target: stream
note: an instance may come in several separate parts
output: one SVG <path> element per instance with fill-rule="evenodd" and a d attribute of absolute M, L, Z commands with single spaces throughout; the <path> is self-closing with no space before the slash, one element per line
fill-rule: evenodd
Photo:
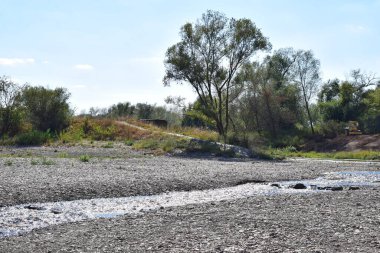
<path fill-rule="evenodd" d="M 0 238 L 24 234 L 36 229 L 54 225 L 96 219 L 113 218 L 121 215 L 132 214 L 141 214 L 147 211 L 185 205 L 224 201 L 239 199 L 261 195 L 296 194 L 312 194 L 320 192 L 324 192 L 350 190 L 357 190 L 380 186 L 380 171 L 347 171 L 345 172 L 333 172 L 324 174 L 322 177 L 310 180 L 286 181 L 267 183 L 249 183 L 231 187 L 198 191 L 178 192 L 169 192 L 157 195 L 145 196 L 137 196 L 118 198 L 103 198 L 82 200 L 40 203 L 34 203 L 3 207 L 0 208 Z"/>

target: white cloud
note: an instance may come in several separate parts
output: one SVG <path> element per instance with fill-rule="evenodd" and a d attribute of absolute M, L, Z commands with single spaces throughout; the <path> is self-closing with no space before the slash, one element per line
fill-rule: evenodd
<path fill-rule="evenodd" d="M 78 64 L 74 66 L 75 69 L 82 70 L 87 70 L 87 71 L 95 69 L 93 68 L 95 67 L 89 64 Z"/>
<path fill-rule="evenodd" d="M 363 26 L 359 25 L 355 25 L 349 24 L 351 25 L 346 25 L 345 28 L 346 31 L 353 34 L 361 34 L 369 32 L 369 29 Z"/>
<path fill-rule="evenodd" d="M 7 66 L 13 66 L 22 65 L 31 64 L 35 63 L 35 60 L 32 58 L 0 58 L 0 65 Z"/>

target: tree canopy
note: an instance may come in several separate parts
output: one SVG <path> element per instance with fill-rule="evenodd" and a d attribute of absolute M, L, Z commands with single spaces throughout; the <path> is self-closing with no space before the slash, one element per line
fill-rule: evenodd
<path fill-rule="evenodd" d="M 248 62 L 253 54 L 260 50 L 269 50 L 271 46 L 268 40 L 255 25 L 250 19 L 228 19 L 224 14 L 214 11 L 207 11 L 195 24 L 187 23 L 182 27 L 180 32 L 181 40 L 180 42 L 172 46 L 167 50 L 165 62 L 166 72 L 164 79 L 164 84 L 169 85 L 171 81 L 181 83 L 185 82 L 190 84 L 198 95 L 200 101 L 204 109 L 205 114 L 216 122 L 216 128 L 221 135 L 225 136 L 228 130 L 230 118 L 229 111 L 229 105 L 231 101 L 230 93 L 234 84 L 233 79 L 235 75 L 242 65 Z"/>

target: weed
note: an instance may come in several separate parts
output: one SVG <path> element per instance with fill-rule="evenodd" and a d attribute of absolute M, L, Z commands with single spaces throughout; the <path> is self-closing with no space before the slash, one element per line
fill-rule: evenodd
<path fill-rule="evenodd" d="M 132 140 L 127 140 L 123 143 L 127 146 L 132 146 L 134 143 L 134 141 Z"/>
<path fill-rule="evenodd" d="M 113 143 L 112 142 L 108 142 L 107 144 L 100 146 L 103 148 L 114 148 Z"/>
<path fill-rule="evenodd" d="M 53 165 L 56 163 L 54 161 L 49 159 L 45 157 L 42 157 L 41 159 L 41 163 L 42 165 L 46 165 L 51 166 L 49 165 Z"/>
<path fill-rule="evenodd" d="M 133 144 L 133 148 L 138 149 L 147 149 L 156 151 L 155 153 L 159 154 L 166 153 L 170 153 L 177 149 L 185 149 L 188 145 L 188 141 L 189 140 L 178 137 L 165 135 L 166 134 L 154 134 L 149 137 L 135 142 Z"/>
<path fill-rule="evenodd" d="M 32 159 L 31 161 L 31 165 L 37 165 L 40 163 L 36 160 Z"/>
<path fill-rule="evenodd" d="M 63 153 L 59 153 L 57 157 L 60 158 L 69 158 L 69 154 L 65 152 L 61 152 Z"/>
<path fill-rule="evenodd" d="M 88 155 L 81 155 L 79 158 L 80 161 L 83 162 L 89 162 L 90 160 L 90 156 Z"/>
<path fill-rule="evenodd" d="M 4 165 L 7 166 L 12 166 L 13 164 L 14 163 L 10 160 L 6 160 L 8 161 L 5 161 Z"/>

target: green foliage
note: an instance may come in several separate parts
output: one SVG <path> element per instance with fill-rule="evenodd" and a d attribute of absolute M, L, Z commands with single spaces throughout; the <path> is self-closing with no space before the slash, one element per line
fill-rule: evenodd
<path fill-rule="evenodd" d="M 140 119 L 148 119 L 152 118 L 152 115 L 154 111 L 154 106 L 146 103 L 138 103 L 137 105 L 136 103 L 137 118 Z"/>
<path fill-rule="evenodd" d="M 366 95 L 366 96 L 363 101 L 366 106 L 366 110 L 364 114 L 361 115 L 359 120 L 364 131 L 370 133 L 380 133 L 380 87 L 378 87 L 374 90 L 370 90 Z"/>
<path fill-rule="evenodd" d="M 15 140 L 15 144 L 21 146 L 37 146 L 42 145 L 48 142 L 51 138 L 49 131 L 45 132 L 33 130 L 31 130 L 31 131 L 20 134 L 16 136 Z"/>
<path fill-rule="evenodd" d="M 23 112 L 20 106 L 20 96 L 22 87 L 11 81 L 7 77 L 3 76 L 0 79 L 0 134 L 3 138 L 7 135 L 12 136 L 20 132 L 22 127 Z"/>
<path fill-rule="evenodd" d="M 132 116 L 135 112 L 136 107 L 130 103 L 128 102 L 124 102 L 126 103 L 119 103 L 111 106 L 108 110 L 108 116 L 113 117 L 121 117 Z"/>
<path fill-rule="evenodd" d="M 45 131 L 49 130 L 54 133 L 58 133 L 60 132 L 69 126 L 72 113 L 69 108 L 68 101 L 70 95 L 65 89 L 61 88 L 57 88 L 53 90 L 42 87 L 37 87 L 27 86 L 23 91 L 22 98 L 22 102 L 26 110 L 27 116 L 29 120 L 35 129 L 41 131 Z"/>
<path fill-rule="evenodd" d="M 329 120 L 329 121 L 324 122 L 320 125 L 317 125 L 317 133 L 321 135 L 325 138 L 327 138 L 331 139 L 336 137 L 339 135 L 344 133 L 344 129 L 346 125 L 345 123 L 333 120 Z"/>
<path fill-rule="evenodd" d="M 88 155 L 81 155 L 79 158 L 80 161 L 83 162 L 89 162 L 91 157 Z"/>
<path fill-rule="evenodd" d="M 112 125 L 108 126 L 106 126 L 94 125 L 91 132 L 91 138 L 94 140 L 100 141 L 101 140 L 115 140 L 116 132 L 116 127 Z"/>
<path fill-rule="evenodd" d="M 134 143 L 134 141 L 132 140 L 127 140 L 123 143 L 127 146 L 132 146 Z"/>
<path fill-rule="evenodd" d="M 206 128 L 214 130 L 216 129 L 216 125 L 215 120 L 213 120 L 208 109 L 203 106 L 201 101 L 202 100 L 198 99 L 192 104 L 190 104 L 186 107 L 184 107 L 184 114 L 182 120 L 182 127 L 189 127 Z"/>
<path fill-rule="evenodd" d="M 167 86 L 173 81 L 178 83 L 187 82 L 194 88 L 203 107 L 203 113 L 214 120 L 219 134 L 225 138 L 229 128 L 229 107 L 232 97 L 233 78 L 244 62 L 248 61 L 249 59 L 256 51 L 269 49 L 271 46 L 267 39 L 250 19 L 227 19 L 224 14 L 214 11 L 207 11 L 195 24 L 187 23 L 181 29 L 181 41 L 167 49 L 165 61 L 166 73 L 164 78 L 164 82 Z"/>
<path fill-rule="evenodd" d="M 338 80 L 326 83 L 323 87 L 319 95 L 318 107 L 323 120 L 322 124 L 331 125 L 329 122 L 339 121 L 344 122 L 353 121 L 351 120 L 359 121 L 362 129 L 365 133 L 380 133 L 380 92 L 380 88 L 372 89 L 366 89 L 366 88 L 374 85 L 375 77 L 361 73 L 358 69 L 352 72 L 352 80 L 341 82 Z"/>

